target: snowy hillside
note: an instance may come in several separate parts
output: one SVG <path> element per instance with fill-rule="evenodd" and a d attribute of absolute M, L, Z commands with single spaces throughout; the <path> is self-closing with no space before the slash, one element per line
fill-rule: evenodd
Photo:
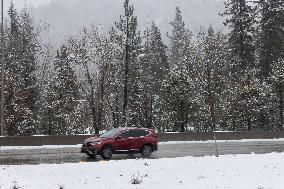
<path fill-rule="evenodd" d="M 33 15 L 37 21 L 43 21 L 50 24 L 51 36 L 52 40 L 63 39 L 65 35 L 76 32 L 84 26 L 87 26 L 92 24 L 97 25 L 101 25 L 104 31 L 108 30 L 118 18 L 122 11 L 123 0 L 117 0 L 57 0 L 33 10 Z M 223 19 L 217 14 L 223 12 L 224 6 L 223 1 L 219 0 L 142 0 L 131 0 L 134 4 L 139 23 L 140 29 L 144 29 L 153 21 L 160 27 L 164 36 L 169 30 L 169 22 L 173 20 L 175 7 L 180 6 L 187 27 L 194 31 L 202 25 L 212 25 L 218 28 L 223 28 Z"/>

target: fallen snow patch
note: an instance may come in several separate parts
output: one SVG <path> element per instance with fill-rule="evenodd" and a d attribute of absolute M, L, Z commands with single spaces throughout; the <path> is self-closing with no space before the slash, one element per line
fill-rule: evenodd
<path fill-rule="evenodd" d="M 284 141 L 284 138 L 281 138 L 277 139 L 249 139 L 233 140 L 216 140 L 217 143 L 226 143 L 243 142 L 245 143 L 250 142 L 279 142 Z M 215 140 L 209 140 L 205 141 L 173 141 L 159 142 L 159 144 L 189 144 L 194 143 L 192 144 L 199 143 L 215 143 Z"/>
<path fill-rule="evenodd" d="M 82 144 L 78 144 L 76 145 L 51 145 L 35 146 L 0 146 L 0 151 L 3 150 L 21 150 L 38 149 L 53 149 L 70 148 L 79 148 L 83 145 Z"/>
<path fill-rule="evenodd" d="M 78 189 L 82 188 L 87 189 L 101 188 L 114 189 L 135 189 L 148 189 L 152 188 L 159 189 L 211 189 L 215 188 L 222 189 L 280 189 L 284 188 L 284 153 L 273 153 L 258 155 L 254 154 L 244 155 L 225 155 L 218 158 L 213 156 L 201 157 L 186 157 L 170 159 L 152 159 L 122 160 L 116 161 L 116 160 L 73 164 L 43 165 L 34 165 L 0 166 L 0 189 L 9 189 L 16 185 L 22 189 L 57 189 L 62 186 L 66 189 Z"/>

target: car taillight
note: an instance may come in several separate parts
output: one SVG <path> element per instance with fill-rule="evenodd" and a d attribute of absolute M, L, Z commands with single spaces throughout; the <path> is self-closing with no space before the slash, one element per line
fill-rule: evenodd
<path fill-rule="evenodd" d="M 149 135 L 152 136 L 154 138 L 158 138 L 158 136 L 153 130 L 149 130 L 151 134 Z"/>
<path fill-rule="evenodd" d="M 152 137 L 157 138 L 158 138 L 158 135 L 154 133 L 153 132 Z"/>

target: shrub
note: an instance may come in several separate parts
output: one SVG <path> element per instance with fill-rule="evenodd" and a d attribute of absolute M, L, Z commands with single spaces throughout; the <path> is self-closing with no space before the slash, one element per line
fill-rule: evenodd
<path fill-rule="evenodd" d="M 142 183 L 143 179 L 142 175 L 141 177 L 138 171 L 137 175 L 132 175 L 131 182 L 131 184 L 135 184 L 136 185 Z"/>

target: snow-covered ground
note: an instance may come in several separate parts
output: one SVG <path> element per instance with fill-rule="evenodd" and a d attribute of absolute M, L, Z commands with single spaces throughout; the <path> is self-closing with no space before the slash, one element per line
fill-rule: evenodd
<path fill-rule="evenodd" d="M 52 145 L 34 146 L 0 146 L 0 151 L 3 150 L 19 150 L 38 149 L 49 149 L 68 148 L 80 148 L 82 144 L 79 144 L 75 145 Z M 240 142 L 245 142 L 243 143 L 250 142 L 271 142 L 284 141 L 284 138 L 279 138 L 281 139 L 252 139 L 234 140 L 217 140 L 217 143 L 222 143 L 227 142 L 225 143 Z M 216 141 L 210 140 L 206 141 L 175 141 L 163 142 L 159 142 L 159 145 L 168 144 L 188 144 L 195 143 L 193 144 L 200 143 L 213 143 Z"/>
<path fill-rule="evenodd" d="M 33 165 L 7 166 L 0 166 L 0 189 L 10 189 L 16 185 L 22 189 L 59 189 L 61 185 L 65 189 L 93 189 L 97 188 L 112 189 L 188 189 L 284 189 L 284 153 L 272 153 L 259 155 L 254 154 L 244 155 L 228 155 L 217 157 L 212 156 L 202 157 L 188 157 L 169 159 L 145 159 L 117 160 L 73 164 Z M 133 181 L 140 181 L 140 184 L 132 184 Z"/>

